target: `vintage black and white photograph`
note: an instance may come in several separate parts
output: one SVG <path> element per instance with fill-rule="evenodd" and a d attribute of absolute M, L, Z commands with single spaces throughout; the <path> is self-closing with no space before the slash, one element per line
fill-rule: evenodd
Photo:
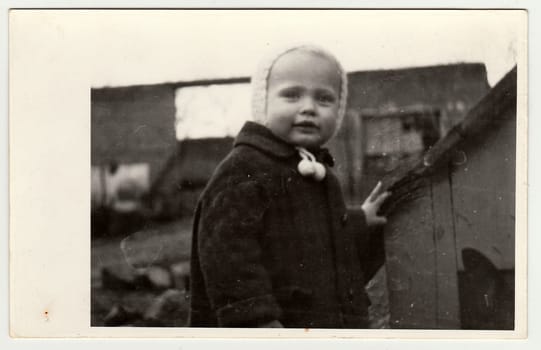
<path fill-rule="evenodd" d="M 207 12 L 168 12 L 159 23 L 162 45 L 179 45 L 183 49 L 160 66 L 121 75 L 116 71 L 91 87 L 91 259 L 91 326 L 351 328 L 513 330 L 515 326 L 515 196 L 517 94 L 516 33 L 514 12 L 492 12 L 436 11 L 426 23 L 424 13 L 319 12 L 271 11 Z M 145 40 L 144 25 L 123 33 L 135 40 Z M 177 17 L 192 17 L 195 28 L 183 26 Z M 190 36 L 172 32 L 171 25 Z"/>
<path fill-rule="evenodd" d="M 65 45 L 77 42 L 77 49 L 45 55 L 36 50 L 37 57 L 64 62 L 84 62 L 83 73 L 68 72 L 63 79 L 78 79 L 75 100 L 59 81 L 59 91 L 65 91 L 65 108 L 77 104 L 87 112 L 68 122 L 75 131 L 58 149 L 65 149 L 66 172 L 71 146 L 86 145 L 77 161 L 89 179 L 74 185 L 66 181 L 63 193 L 74 191 L 77 201 L 55 192 L 68 207 L 66 215 L 41 207 L 42 216 L 68 218 L 64 228 L 82 226 L 62 236 L 69 248 L 48 253 L 43 266 L 62 266 L 78 284 L 66 283 L 66 301 L 85 322 L 73 335 L 134 335 L 147 330 L 210 331 L 226 329 L 269 332 L 282 327 L 288 336 L 307 336 L 347 330 L 350 337 L 363 331 L 421 331 L 464 331 L 463 338 L 484 333 L 498 338 L 525 335 L 526 236 L 524 185 L 526 121 L 525 99 L 527 11 L 521 10 L 288 10 L 282 9 L 100 10 L 39 11 L 34 18 L 22 10 L 12 16 L 11 25 L 15 38 L 31 47 L 48 36 Z M 45 334 L 49 325 L 59 336 L 70 321 L 55 308 L 60 303 L 52 291 L 39 297 L 48 302 L 23 305 L 22 294 L 14 297 L 21 310 L 13 316 L 20 325 L 25 310 L 40 308 L 35 318 L 44 322 L 26 334 Z M 12 70 L 22 76 L 22 67 L 33 63 L 31 55 L 22 55 Z M 80 275 L 76 260 L 63 259 L 64 254 L 84 259 L 86 271 Z M 25 264 L 15 258 L 12 268 L 22 276 Z M 44 186 L 59 187 L 53 176 L 42 181 Z M 38 24 L 32 33 L 24 28 L 29 19 Z M 22 101 L 32 95 L 20 93 L 13 98 Z M 26 241 L 13 239 L 19 250 Z M 57 165 L 61 160 L 60 153 L 52 157 Z M 15 221 L 22 229 L 31 223 Z"/>

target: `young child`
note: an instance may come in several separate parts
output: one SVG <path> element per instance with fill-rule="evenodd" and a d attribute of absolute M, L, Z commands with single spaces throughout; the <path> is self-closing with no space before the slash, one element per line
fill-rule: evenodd
<path fill-rule="evenodd" d="M 191 294 L 190 327 L 284 327 L 307 328 L 366 328 L 368 301 L 364 288 L 363 264 L 367 239 L 366 227 L 385 223 L 385 218 L 377 215 L 377 210 L 390 193 L 379 194 L 379 184 L 360 209 L 347 211 L 337 179 L 330 169 L 334 160 L 322 146 L 336 133 L 344 116 L 347 94 L 346 74 L 337 60 L 321 48 L 310 46 L 298 46 L 281 51 L 265 60 L 252 80 L 254 122 L 246 122 L 236 139 L 233 150 L 218 167 L 199 200 L 194 220 L 191 268 Z"/>

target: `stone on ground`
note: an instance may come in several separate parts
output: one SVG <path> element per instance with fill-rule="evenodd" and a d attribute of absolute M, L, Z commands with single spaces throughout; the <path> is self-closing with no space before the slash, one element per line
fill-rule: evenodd
<path fill-rule="evenodd" d="M 171 273 L 174 283 L 174 287 L 179 290 L 189 290 L 190 268 L 190 261 L 184 261 L 176 263 L 170 265 L 170 269 Z"/>
<path fill-rule="evenodd" d="M 144 320 L 147 325 L 160 326 L 182 327 L 186 325 L 188 317 L 189 307 L 189 301 L 186 292 L 175 289 L 169 289 L 157 297 L 153 301 L 144 314 Z"/>

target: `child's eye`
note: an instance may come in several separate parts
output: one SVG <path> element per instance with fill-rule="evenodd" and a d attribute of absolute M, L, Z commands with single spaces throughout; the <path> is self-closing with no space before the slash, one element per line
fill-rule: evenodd
<path fill-rule="evenodd" d="M 294 100 L 299 99 L 301 95 L 299 91 L 295 89 L 286 89 L 288 90 L 283 90 L 279 95 L 287 99 Z"/>
<path fill-rule="evenodd" d="M 333 94 L 324 93 L 322 94 L 318 94 L 316 97 L 317 101 L 324 104 L 331 104 L 335 102 L 336 100 L 335 96 L 331 95 Z"/>

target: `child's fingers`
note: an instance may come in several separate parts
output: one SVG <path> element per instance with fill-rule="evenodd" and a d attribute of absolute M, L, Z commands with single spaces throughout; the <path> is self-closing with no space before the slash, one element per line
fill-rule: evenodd
<path fill-rule="evenodd" d="M 387 223 L 387 218 L 382 216 L 383 217 L 378 217 L 378 223 L 381 225 L 383 225 Z"/>
<path fill-rule="evenodd" d="M 371 222 L 371 225 L 383 225 L 387 223 L 387 218 L 383 216 L 377 216 L 373 218 Z"/>
<path fill-rule="evenodd" d="M 372 191 L 368 197 L 368 198 L 370 201 L 374 201 L 378 192 L 379 192 L 382 185 L 381 181 L 379 181 Z"/>
<path fill-rule="evenodd" d="M 374 202 L 378 207 L 389 197 L 391 196 L 391 192 L 387 191 L 379 195 Z"/>

